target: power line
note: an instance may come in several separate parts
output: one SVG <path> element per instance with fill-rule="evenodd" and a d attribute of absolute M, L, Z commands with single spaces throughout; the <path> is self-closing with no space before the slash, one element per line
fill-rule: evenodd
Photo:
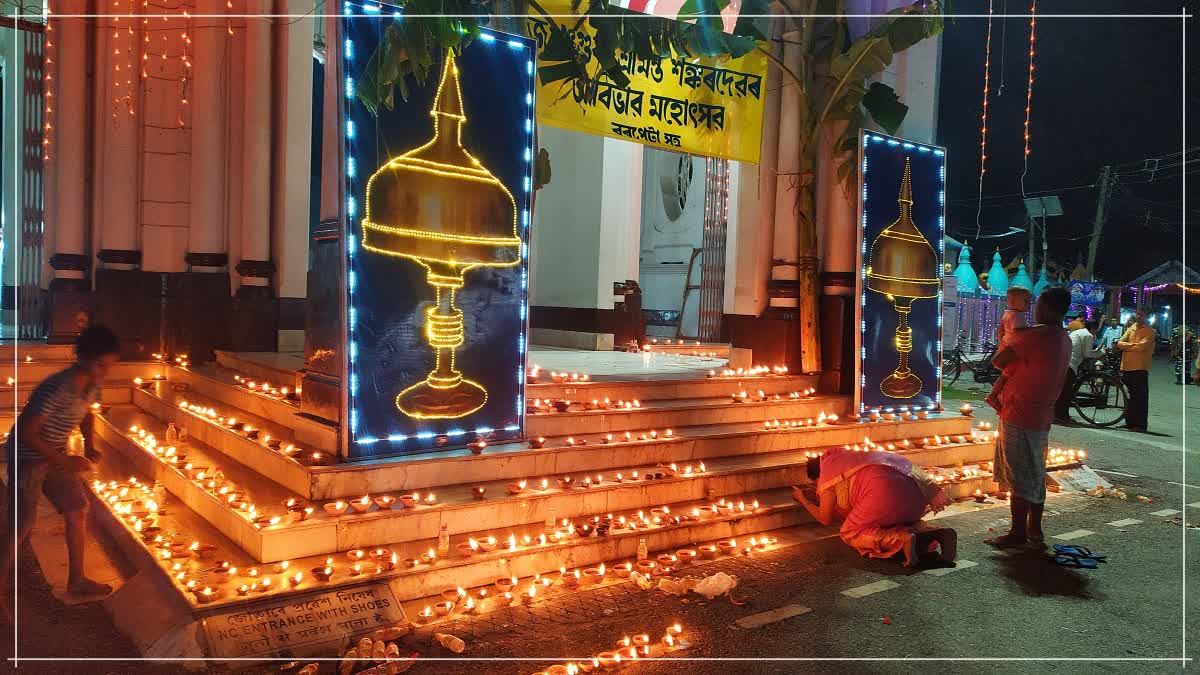
<path fill-rule="evenodd" d="M 986 200 L 1028 196 L 1036 196 L 1082 189 L 1091 189 L 1096 187 L 1095 183 L 1081 185 L 1070 187 L 1063 187 L 1047 189 L 1022 193 L 1020 192 L 997 195 L 990 195 L 984 196 L 980 199 Z M 947 200 L 951 203 L 975 203 L 978 199 L 972 198 Z"/>
<path fill-rule="evenodd" d="M 1180 178 L 1185 175 L 1189 175 L 1198 171 L 1200 171 L 1200 167 L 1189 170 L 1169 175 L 1157 176 L 1152 175 L 1149 179 L 1137 181 L 1122 181 L 1121 185 L 1135 185 L 1156 182 L 1161 180 L 1174 179 Z M 1196 160 L 1188 163 L 1194 163 Z"/>

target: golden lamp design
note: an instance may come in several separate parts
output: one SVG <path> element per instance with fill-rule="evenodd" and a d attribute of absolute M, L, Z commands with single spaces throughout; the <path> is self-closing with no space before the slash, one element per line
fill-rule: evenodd
<path fill-rule="evenodd" d="M 907 323 L 914 299 L 937 297 L 940 287 L 938 257 L 936 252 L 912 221 L 911 212 L 913 204 L 910 161 L 907 157 L 898 200 L 900 213 L 897 219 L 880 233 L 872 243 L 866 275 L 868 289 L 885 295 L 893 304 L 899 318 L 895 334 L 895 347 L 898 354 L 898 363 L 894 371 L 881 382 L 880 389 L 886 396 L 894 398 L 912 398 L 922 390 L 922 380 L 909 369 L 908 356 L 912 349 L 912 330 Z"/>
<path fill-rule="evenodd" d="M 448 54 L 430 113 L 433 120 L 433 138 L 423 145 L 391 159 L 374 173 L 367 183 L 364 218 L 362 222 L 362 246 L 366 251 L 411 259 L 427 269 L 427 283 L 434 288 L 435 302 L 425 310 L 425 336 L 435 353 L 435 366 L 425 379 L 401 391 L 394 401 L 401 412 L 415 418 L 449 419 L 466 416 L 485 406 L 488 394 L 484 386 L 463 376 L 456 366 L 456 351 L 464 342 L 464 313 L 454 305 L 456 293 L 465 286 L 464 274 L 478 267 L 511 267 L 521 261 L 521 239 L 517 236 L 516 203 L 508 188 L 462 146 L 462 131 L 466 121 L 455 56 Z"/>

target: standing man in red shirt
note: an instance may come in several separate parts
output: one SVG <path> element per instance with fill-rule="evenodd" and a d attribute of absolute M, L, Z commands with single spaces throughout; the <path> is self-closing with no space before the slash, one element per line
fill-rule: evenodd
<path fill-rule="evenodd" d="M 986 541 L 999 548 L 1035 547 L 1044 549 L 1045 543 L 1041 524 L 1046 493 L 1045 466 L 1049 432 L 1054 416 L 1054 406 L 1066 376 L 1071 352 L 1071 341 L 1062 323 L 1070 304 L 1070 293 L 1060 286 L 1045 289 L 1039 298 L 1034 309 L 1035 325 L 1015 331 L 1004 348 L 994 357 L 994 365 L 1003 371 L 1008 382 L 998 394 L 1000 423 L 995 449 L 994 467 L 995 477 L 1001 488 L 1010 491 L 1011 529 L 1007 534 Z"/>

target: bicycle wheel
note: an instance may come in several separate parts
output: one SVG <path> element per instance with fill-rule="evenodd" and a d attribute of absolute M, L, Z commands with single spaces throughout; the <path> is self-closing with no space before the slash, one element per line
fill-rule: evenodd
<path fill-rule="evenodd" d="M 1080 382 L 1073 398 L 1073 407 L 1089 425 L 1097 427 L 1106 427 L 1114 425 L 1124 419 L 1128 402 L 1128 392 L 1119 378 L 1102 375 L 1090 375 Z"/>
<path fill-rule="evenodd" d="M 953 384 L 959 379 L 962 369 L 962 363 L 956 352 L 947 352 L 943 357 L 942 364 L 942 380 L 943 384 Z"/>

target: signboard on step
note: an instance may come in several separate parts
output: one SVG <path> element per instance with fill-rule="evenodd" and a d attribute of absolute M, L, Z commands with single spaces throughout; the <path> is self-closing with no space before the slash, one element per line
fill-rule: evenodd
<path fill-rule="evenodd" d="M 284 656 L 314 652 L 317 646 L 329 643 L 339 644 L 346 638 L 408 622 L 400 605 L 387 584 L 376 583 L 313 594 L 302 594 L 251 607 L 218 614 L 205 618 L 203 624 L 212 658 Z"/>
<path fill-rule="evenodd" d="M 1047 485 L 1052 491 L 1061 492 L 1089 491 L 1099 487 L 1107 489 L 1113 487 L 1110 483 L 1086 465 L 1079 466 L 1065 469 L 1048 471 L 1046 477 Z"/>

